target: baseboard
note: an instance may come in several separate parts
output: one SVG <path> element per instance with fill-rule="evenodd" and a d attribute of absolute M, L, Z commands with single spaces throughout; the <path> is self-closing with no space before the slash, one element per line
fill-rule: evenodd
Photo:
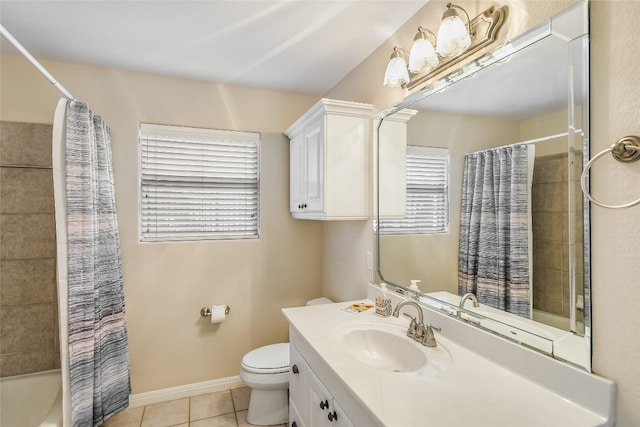
<path fill-rule="evenodd" d="M 138 407 L 167 401 L 194 396 L 201 394 L 217 392 L 245 386 L 239 376 L 232 376 L 213 380 L 189 384 L 146 392 L 130 395 L 129 403 L 129 407 Z"/>

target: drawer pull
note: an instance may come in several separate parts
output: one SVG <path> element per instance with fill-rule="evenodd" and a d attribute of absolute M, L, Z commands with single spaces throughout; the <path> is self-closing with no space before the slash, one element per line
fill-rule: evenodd
<path fill-rule="evenodd" d="M 299 374 L 299 370 L 297 366 L 297 365 L 294 364 L 292 367 L 292 372 L 295 374 Z"/>
<path fill-rule="evenodd" d="M 329 407 L 328 400 L 324 400 L 326 401 L 320 401 L 320 405 L 319 405 L 322 410 L 327 409 Z"/>

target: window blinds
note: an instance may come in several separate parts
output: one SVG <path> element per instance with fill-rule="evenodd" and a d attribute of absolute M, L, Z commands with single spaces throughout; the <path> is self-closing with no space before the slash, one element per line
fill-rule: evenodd
<path fill-rule="evenodd" d="M 449 207 L 448 196 L 449 155 L 447 149 L 415 146 L 408 146 L 407 151 L 406 178 L 407 193 L 405 217 L 397 219 L 381 219 L 380 224 L 380 233 L 385 234 L 419 234 L 447 232 L 448 228 Z"/>
<path fill-rule="evenodd" d="M 147 124 L 141 124 L 139 141 L 140 157 L 140 233 L 142 241 L 255 238 L 259 236 L 259 134 Z"/>

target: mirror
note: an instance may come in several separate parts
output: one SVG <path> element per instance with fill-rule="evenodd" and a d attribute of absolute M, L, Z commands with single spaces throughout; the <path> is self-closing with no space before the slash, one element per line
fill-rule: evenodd
<path fill-rule="evenodd" d="M 377 129 L 376 226 L 377 282 L 385 282 L 394 289 L 447 314 L 587 370 L 591 370 L 589 246 L 589 206 L 580 189 L 580 173 L 589 156 L 588 69 L 589 63 L 587 3 L 580 2 L 536 28 L 408 96 L 403 102 L 383 114 Z M 461 237 L 460 229 L 469 230 L 470 186 L 463 206 L 463 185 L 465 180 L 465 158 L 471 153 L 496 153 L 496 147 L 517 147 L 525 153 L 524 184 L 517 184 L 526 190 L 522 199 L 510 196 L 505 199 L 523 201 L 521 216 L 510 215 L 519 221 L 519 235 L 509 227 L 512 238 L 511 247 L 491 242 L 474 257 L 496 258 L 499 251 L 513 257 L 520 252 L 519 265 L 525 265 L 525 286 L 517 289 L 510 279 L 507 290 L 497 291 L 507 302 L 501 306 L 489 297 L 494 291 L 485 292 L 472 280 L 466 282 L 469 272 L 458 264 L 462 258 L 469 265 L 469 248 L 460 256 L 460 247 L 470 248 L 468 232 Z M 426 222 L 410 221 L 402 227 L 397 224 L 413 209 L 420 191 L 412 182 L 416 174 L 445 177 L 442 183 L 431 181 L 421 190 L 426 193 L 430 209 Z M 415 172 L 416 161 L 411 156 L 420 146 L 443 149 L 443 169 Z M 479 307 L 468 301 L 461 310 L 459 304 L 465 288 L 478 296 Z M 411 280 L 419 280 L 418 288 L 410 287 Z M 469 181 L 474 174 L 469 169 L 466 176 Z M 524 307 L 523 311 L 513 310 L 515 306 Z"/>

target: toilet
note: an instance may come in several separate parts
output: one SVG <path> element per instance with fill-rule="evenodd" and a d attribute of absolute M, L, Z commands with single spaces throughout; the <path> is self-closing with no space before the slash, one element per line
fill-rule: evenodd
<path fill-rule="evenodd" d="M 252 389 L 247 416 L 247 421 L 254 425 L 266 425 L 287 424 L 289 419 L 288 408 L 289 364 L 289 343 L 279 343 L 261 347 L 248 352 L 243 358 L 241 364 L 240 377 L 245 384 Z M 333 303 L 328 298 L 322 297 L 307 301 L 307 306 Z"/>

